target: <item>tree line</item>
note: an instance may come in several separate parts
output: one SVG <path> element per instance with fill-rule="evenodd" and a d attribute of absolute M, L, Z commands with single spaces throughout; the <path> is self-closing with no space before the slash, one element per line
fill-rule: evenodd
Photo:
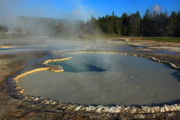
<path fill-rule="evenodd" d="M 179 37 L 180 35 L 180 10 L 179 12 L 175 12 L 173 11 L 169 16 L 167 12 L 168 11 L 163 12 L 159 12 L 147 10 L 146 11 L 143 17 L 141 17 L 139 12 L 138 11 L 135 13 L 128 15 L 127 13 L 123 13 L 122 16 L 116 16 L 114 12 L 111 13 L 113 14 L 97 18 L 93 17 L 86 23 L 86 26 L 91 26 L 87 31 L 91 32 L 92 28 L 100 29 L 103 33 L 108 34 L 118 35 L 125 36 L 152 36 L 150 37 L 157 36 L 168 36 Z"/>
<path fill-rule="evenodd" d="M 150 10 L 146 10 L 145 14 L 141 17 L 140 13 L 138 11 L 135 13 L 128 15 L 127 13 L 123 13 L 121 16 L 117 16 L 113 11 L 112 14 L 97 18 L 93 17 L 90 20 L 86 21 L 71 21 L 60 19 L 35 18 L 27 17 L 20 17 L 20 22 L 21 20 L 22 25 L 17 24 L 17 26 L 12 30 L 13 29 L 8 30 L 8 27 L 1 25 L 0 26 L 0 32 L 5 32 L 9 31 L 13 32 L 20 34 L 28 34 L 26 35 L 37 34 L 42 33 L 46 35 L 59 36 L 63 36 L 76 35 L 80 36 L 88 34 L 97 34 L 101 33 L 114 35 L 125 36 L 148 36 L 152 37 L 161 36 L 165 36 L 180 37 L 180 11 L 178 12 L 173 12 L 169 15 L 167 11 L 163 12 L 154 11 Z"/>

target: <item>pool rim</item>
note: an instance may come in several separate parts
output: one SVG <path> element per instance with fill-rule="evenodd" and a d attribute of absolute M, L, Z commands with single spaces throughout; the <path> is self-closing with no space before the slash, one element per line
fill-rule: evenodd
<path fill-rule="evenodd" d="M 130 111 L 127 113 L 129 113 L 133 112 L 130 110 L 139 109 L 143 109 L 141 110 L 137 110 L 133 113 L 155 113 L 154 110 L 150 110 L 149 112 L 149 109 L 153 109 L 158 108 L 159 110 L 159 112 L 173 112 L 180 111 L 180 99 L 173 101 L 157 104 L 153 104 L 153 103 L 149 105 L 150 104 L 146 105 L 119 105 L 115 104 L 107 105 L 98 105 L 94 104 L 90 105 L 85 105 L 69 103 L 64 103 L 59 100 L 55 100 L 50 98 L 45 98 L 41 96 L 36 97 L 38 96 L 20 94 L 16 89 L 17 86 L 14 85 L 17 85 L 13 83 L 13 78 L 19 74 L 23 68 L 20 69 L 13 74 L 8 77 L 6 81 L 7 81 L 8 87 L 8 92 L 11 97 L 22 100 L 25 99 L 29 99 L 29 97 L 32 98 L 29 102 L 37 102 L 37 99 L 41 99 L 40 98 L 56 102 L 57 103 L 62 104 L 66 106 L 72 106 L 72 105 L 76 106 L 75 112 L 76 111 L 91 107 L 94 108 L 91 110 L 98 109 L 107 109 L 109 110 L 104 110 L 100 112 L 105 112 L 116 113 L 117 111 L 117 110 L 113 112 L 112 110 L 111 112 L 111 108 L 117 108 L 121 107 Z M 141 57 L 147 59 L 163 64 L 168 65 L 169 67 L 178 71 L 180 71 L 180 67 L 179 69 L 175 64 L 164 61 L 162 61 L 154 57 L 149 57 L 142 55 L 134 54 L 130 54 L 126 52 L 115 52 L 113 51 L 109 52 L 105 52 L 87 51 L 78 51 L 72 52 L 74 51 L 69 51 L 67 52 L 63 52 L 63 54 L 70 54 L 74 53 L 79 54 L 91 54 L 108 53 L 112 53 L 121 55 L 130 56 Z M 98 112 L 99 110 L 95 111 Z M 40 62 L 43 63 L 43 61 Z M 48 105 L 47 103 L 46 105 Z"/>

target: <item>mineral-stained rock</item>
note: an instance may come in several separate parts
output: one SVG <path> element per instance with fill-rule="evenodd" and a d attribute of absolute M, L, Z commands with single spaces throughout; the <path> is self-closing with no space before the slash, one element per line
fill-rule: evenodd
<path fill-rule="evenodd" d="M 152 60 L 156 61 L 158 60 L 154 57 L 151 57 Z"/>
<path fill-rule="evenodd" d="M 150 58 L 154 61 L 158 61 L 156 62 L 160 63 L 162 62 L 158 59 L 154 57 L 152 57 Z"/>
<path fill-rule="evenodd" d="M 161 107 L 158 106 L 154 107 L 155 114 L 156 113 L 160 112 L 160 108 Z"/>
<path fill-rule="evenodd" d="M 125 112 L 129 113 L 131 109 L 128 105 L 126 108 L 125 106 Z"/>
<path fill-rule="evenodd" d="M 156 107 L 151 107 L 151 113 L 155 113 L 156 109 L 155 111 Z"/>
<path fill-rule="evenodd" d="M 142 106 L 142 110 L 141 113 L 146 113 L 146 112 L 147 107 L 146 106 Z"/>
<path fill-rule="evenodd" d="M 46 99 L 43 101 L 41 102 L 44 104 L 49 104 L 50 102 Z"/>
<path fill-rule="evenodd" d="M 75 109 L 75 111 L 79 111 L 82 107 L 83 106 L 77 106 Z"/>
<path fill-rule="evenodd" d="M 137 119 L 145 119 L 145 116 L 141 114 L 137 115 L 134 117 Z"/>
<path fill-rule="evenodd" d="M 131 113 L 133 114 L 137 112 L 137 108 L 133 108 L 135 107 L 131 108 L 130 114 Z"/>
<path fill-rule="evenodd" d="M 104 106 L 98 106 L 96 110 L 96 112 L 100 113 L 101 111 L 102 113 L 103 107 Z"/>
<path fill-rule="evenodd" d="M 149 107 L 148 106 L 146 112 L 149 113 L 151 113 L 151 108 Z"/>
<path fill-rule="evenodd" d="M 180 105 L 175 104 L 174 107 L 175 105 L 176 111 L 180 111 Z"/>
<path fill-rule="evenodd" d="M 116 113 L 121 113 L 122 111 L 122 107 L 121 106 L 117 106 L 115 112 Z"/>
<path fill-rule="evenodd" d="M 69 105 L 67 109 L 70 110 L 72 110 L 76 108 L 76 105 Z"/>
<path fill-rule="evenodd" d="M 87 108 L 86 106 L 86 111 L 95 111 L 96 108 L 93 106 L 88 106 Z"/>
<path fill-rule="evenodd" d="M 166 112 L 169 112 L 170 111 L 169 106 L 165 105 L 164 108 Z"/>
<path fill-rule="evenodd" d="M 116 107 L 110 107 L 108 112 L 113 113 L 115 113 L 116 109 Z"/>
<path fill-rule="evenodd" d="M 169 63 L 170 66 L 177 69 L 178 68 L 175 64 L 171 63 Z"/>
<path fill-rule="evenodd" d="M 40 99 L 37 97 L 33 100 L 38 101 Z"/>
<path fill-rule="evenodd" d="M 161 107 L 160 110 L 161 113 L 166 112 L 164 107 Z"/>

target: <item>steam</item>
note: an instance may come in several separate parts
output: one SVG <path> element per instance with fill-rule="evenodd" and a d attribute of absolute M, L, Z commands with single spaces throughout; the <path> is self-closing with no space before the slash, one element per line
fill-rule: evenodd
<path fill-rule="evenodd" d="M 162 10 L 160 6 L 158 5 L 154 5 L 152 8 L 152 12 L 155 13 L 159 14 L 160 12 L 161 14 Z"/>
<path fill-rule="evenodd" d="M 77 32 L 76 27 L 80 26 L 79 22 L 85 22 L 94 14 L 93 10 L 86 7 L 82 2 L 82 0 L 63 0 L 59 2 L 60 1 L 54 0 L 49 0 L 45 1 L 41 0 L 31 0 L 33 1 L 29 2 L 26 0 L 0 0 L 0 25 L 6 26 L 10 32 L 17 33 L 22 32 L 20 33 L 26 34 L 30 34 L 30 35 L 34 34 L 43 35 L 50 35 L 55 34 L 53 29 L 57 26 L 62 26 L 62 30 L 59 31 L 64 32 L 62 31 L 67 32 L 75 33 Z M 66 5 L 65 7 L 60 4 L 62 2 Z M 55 2 L 58 2 L 59 5 L 54 5 Z"/>
<path fill-rule="evenodd" d="M 87 10 L 83 7 L 85 6 L 79 6 L 73 10 L 71 14 L 73 18 L 78 19 L 87 20 L 91 18 L 89 17 L 93 15 L 93 12 L 91 11 L 85 11 Z"/>

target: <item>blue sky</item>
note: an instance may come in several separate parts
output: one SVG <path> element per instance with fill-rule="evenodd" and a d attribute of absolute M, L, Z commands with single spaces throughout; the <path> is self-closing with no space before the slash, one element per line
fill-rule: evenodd
<path fill-rule="evenodd" d="M 0 0 L 0 16 L 1 14 L 5 15 L 24 16 L 46 17 L 61 18 L 68 18 L 83 19 L 87 19 L 92 15 L 97 17 L 99 16 L 103 16 L 107 14 L 111 14 L 113 10 L 114 11 L 116 15 L 120 16 L 123 12 L 125 12 L 129 14 L 133 13 L 137 11 L 140 11 L 141 15 L 143 15 L 146 9 L 151 9 L 153 5 L 159 6 L 163 9 L 161 10 L 167 10 L 168 12 L 180 10 L 180 0 Z"/>
<path fill-rule="evenodd" d="M 93 6 L 94 8 L 98 10 L 99 15 L 103 15 L 107 13 L 111 13 L 114 10 L 116 14 L 120 15 L 124 12 L 126 12 L 130 14 L 137 11 L 137 10 L 140 11 L 141 14 L 145 14 L 143 13 L 147 10 L 145 9 L 150 9 L 153 7 L 151 6 L 157 5 L 161 6 L 162 10 L 168 9 L 166 10 L 170 11 L 174 11 L 172 10 L 178 11 L 180 8 L 180 0 L 96 0 L 84 0 L 84 3 L 90 5 L 88 6 Z"/>

